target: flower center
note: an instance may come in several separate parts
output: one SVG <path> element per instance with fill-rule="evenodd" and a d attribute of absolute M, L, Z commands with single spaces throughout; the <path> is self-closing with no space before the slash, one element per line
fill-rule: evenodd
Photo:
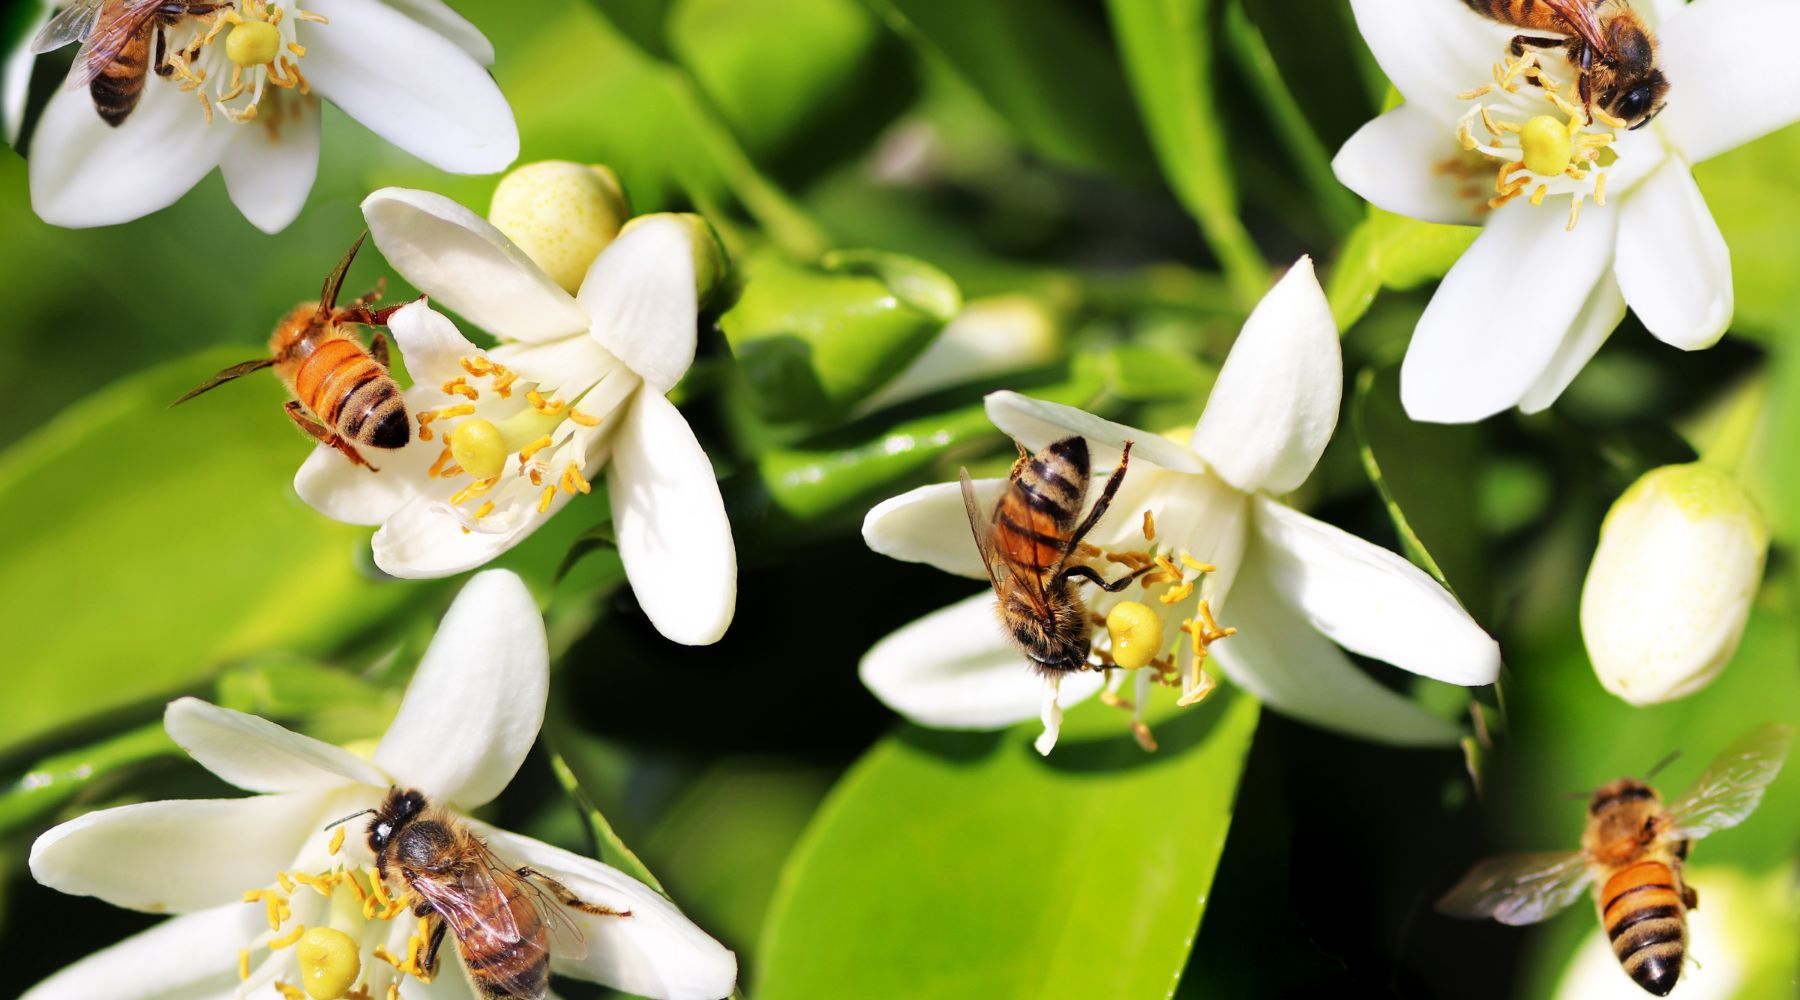
<path fill-rule="evenodd" d="M 311 85 L 299 68 L 307 49 L 297 41 L 296 27 L 299 22 L 329 23 L 324 15 L 299 9 L 299 0 L 239 0 L 238 4 L 196 19 L 197 28 L 188 42 L 167 56 L 183 91 L 195 93 L 210 124 L 215 108 L 232 122 L 246 123 L 260 118 L 272 125 L 280 120 L 281 103 L 271 101 L 265 109 L 265 98 L 282 91 L 302 96 L 311 94 Z"/>
<path fill-rule="evenodd" d="M 1535 206 L 1552 196 L 1569 197 L 1568 230 L 1576 228 L 1584 201 L 1591 196 L 1596 205 L 1605 206 L 1607 169 L 1617 159 L 1616 130 L 1626 125 L 1598 108 L 1581 108 L 1575 82 L 1563 85 L 1545 71 L 1539 52 L 1528 52 L 1512 62 L 1494 67 L 1494 81 L 1456 96 L 1474 103 L 1458 122 L 1458 138 L 1463 149 L 1477 154 L 1497 166 L 1492 195 L 1485 198 L 1486 208 L 1497 209 L 1523 195 Z"/>

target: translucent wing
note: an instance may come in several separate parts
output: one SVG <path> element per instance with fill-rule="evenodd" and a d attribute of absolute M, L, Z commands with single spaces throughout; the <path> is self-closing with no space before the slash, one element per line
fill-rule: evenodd
<path fill-rule="evenodd" d="M 74 42 L 86 40 L 93 29 L 105 0 L 78 0 L 57 13 L 39 32 L 32 40 L 28 50 L 34 55 L 54 50 Z"/>
<path fill-rule="evenodd" d="M 960 473 L 961 493 L 976 545 L 989 577 L 991 584 L 998 590 L 1000 585 L 990 558 L 990 540 L 991 526 L 989 515 L 982 510 L 975 493 L 973 482 L 966 468 L 961 468 Z"/>
<path fill-rule="evenodd" d="M 1597 53 L 1606 54 L 1611 52 L 1606 37 L 1593 13 L 1589 0 L 1545 0 L 1546 5 L 1571 27 L 1573 33 L 1578 36 Z"/>
<path fill-rule="evenodd" d="M 1435 906 L 1440 913 L 1466 919 L 1492 918 L 1507 925 L 1526 925 L 1546 919 L 1572 904 L 1589 884 L 1590 874 L 1583 853 L 1576 851 L 1504 855 L 1486 860 L 1473 867 Z"/>
<path fill-rule="evenodd" d="M 1750 815 L 1760 803 L 1768 786 L 1780 771 L 1794 736 L 1793 728 L 1785 725 L 1769 724 L 1757 728 L 1721 754 L 1692 786 L 1666 808 L 1675 835 L 1691 841 L 1736 825 Z"/>
<path fill-rule="evenodd" d="M 520 973 L 536 973 L 536 956 L 544 950 L 541 940 L 522 934 L 513 910 L 515 899 L 506 894 L 487 865 L 478 864 L 453 881 L 437 881 L 427 878 L 412 879 L 408 884 L 447 924 L 466 960 L 468 956 L 518 956 L 507 962 L 485 968 L 497 985 L 503 985 L 513 994 L 530 996 L 537 985 L 534 974 L 531 982 L 517 982 L 528 977 Z"/>
<path fill-rule="evenodd" d="M 71 89 L 87 86 L 111 64 L 167 0 L 102 0 L 96 22 L 76 56 L 67 87 Z M 104 11 L 109 2 L 116 7 L 110 14 Z"/>
<path fill-rule="evenodd" d="M 584 958 L 587 952 L 584 934 L 562 905 L 531 880 L 522 877 L 483 842 L 476 842 L 488 870 L 487 875 L 522 903 L 529 903 L 539 918 L 547 920 L 552 953 L 574 961 Z"/>

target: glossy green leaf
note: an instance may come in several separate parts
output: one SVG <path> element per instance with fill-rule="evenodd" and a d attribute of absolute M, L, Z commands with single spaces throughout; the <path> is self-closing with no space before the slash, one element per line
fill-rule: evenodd
<path fill-rule="evenodd" d="M 1182 973 L 1229 826 L 1235 789 L 1257 721 L 1258 705 L 1246 695 L 1227 690 L 1157 729 L 1161 750 L 1147 755 L 1122 733 L 1125 718 L 1116 710 L 1091 702 L 1069 716 L 1110 715 L 1111 734 L 1089 741 L 1072 728 L 1050 758 L 1040 758 L 1031 747 L 1035 723 L 996 734 L 947 733 L 908 726 L 878 743 L 834 789 L 787 866 L 762 945 L 762 969 L 752 993 L 761 1000 L 842 995 L 928 997 L 1167 997 Z"/>
<path fill-rule="evenodd" d="M 0 732 L 0 753 L 78 721 L 191 686 L 237 657 L 272 649 L 321 652 L 372 622 L 405 597 L 407 587 L 377 582 L 365 570 L 368 530 L 330 521 L 301 504 L 292 494 L 291 478 L 311 446 L 281 413 L 282 389 L 264 372 L 171 411 L 168 403 L 212 373 L 253 353 L 241 347 L 210 351 L 128 378 L 81 401 L 0 457 L 0 519 L 12 526 L 6 559 L 0 563 L 0 592 L 8 595 L 8 621 L 46 623 L 46 627 L 13 629 L 7 670 L 0 672 L 0 696 L 13 723 Z"/>
<path fill-rule="evenodd" d="M 32 764 L 0 790 L 0 834 L 9 833 L 37 820 L 69 801 L 84 789 L 130 766 L 163 757 L 179 757 L 183 754 L 158 721 L 107 738 L 88 746 L 54 755 Z"/>
<path fill-rule="evenodd" d="M 561 753 L 551 750 L 549 754 L 551 766 L 558 783 L 575 803 L 599 852 L 599 859 L 624 872 L 663 894 L 667 895 L 661 883 L 632 849 L 627 846 L 595 804 Z"/>
<path fill-rule="evenodd" d="M 1426 223 L 1371 207 L 1368 218 L 1356 227 L 1335 258 L 1326 283 L 1327 294 L 1340 330 L 1347 330 L 1363 316 L 1380 290 L 1407 291 L 1444 276 L 1479 234 L 1479 228 Z"/>
<path fill-rule="evenodd" d="M 1800 155 L 1800 126 L 1793 126 L 1750 144 L 1725 153 L 1695 167 L 1695 176 L 1730 251 L 1736 310 L 1732 333 L 1770 342 L 1792 328 L 1796 309 L 1800 309 L 1800 258 L 1791 252 L 1792 235 L 1800 225 L 1800 194 L 1793 185 L 1794 164 Z"/>
<path fill-rule="evenodd" d="M 1269 273 L 1261 254 L 1239 219 L 1225 128 L 1219 116 L 1214 41 L 1221 36 L 1220 8 L 1216 0 L 1109 0 L 1112 23 L 1138 105 L 1164 174 L 1180 200 L 1194 218 L 1229 279 L 1242 306 L 1254 304 L 1269 287 Z"/>

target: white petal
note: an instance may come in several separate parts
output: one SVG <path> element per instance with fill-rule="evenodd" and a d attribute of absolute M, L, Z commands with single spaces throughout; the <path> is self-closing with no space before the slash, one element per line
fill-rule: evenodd
<path fill-rule="evenodd" d="M 94 953 L 61 970 L 26 991 L 19 1000 L 162 1000 L 230 996 L 237 984 L 238 950 L 268 928 L 262 909 L 236 902 L 175 917 Z"/>
<path fill-rule="evenodd" d="M 374 762 L 401 784 L 419 789 L 432 798 L 469 809 L 487 803 L 505 788 L 531 748 L 543 723 L 548 687 L 548 654 L 546 634 L 537 604 L 517 574 L 498 569 L 473 576 L 452 603 L 408 687 L 398 713 L 374 754 Z"/>
<path fill-rule="evenodd" d="M 1283 714 L 1317 726 L 1376 742 L 1401 746 L 1434 746 L 1454 743 L 1460 736 L 1458 728 L 1372 680 L 1286 604 L 1257 560 L 1244 567 L 1234 587 L 1231 622 L 1239 633 L 1211 645 L 1211 656 L 1232 681 Z"/>
<path fill-rule="evenodd" d="M 39 883 L 70 895 L 93 895 L 117 906 L 149 912 L 188 912 L 240 901 L 245 889 L 262 887 L 293 862 L 303 842 L 326 820 L 322 815 L 324 794 L 295 793 L 232 799 L 154 801 L 92 812 L 41 834 L 31 848 L 30 870 Z"/>
<path fill-rule="evenodd" d="M 190 697 L 171 702 L 165 711 L 165 727 L 173 740 L 196 761 L 230 784 L 254 792 L 326 791 L 352 782 L 383 788 L 389 779 L 369 762 L 341 748 L 292 731 L 261 717 L 227 709 Z"/>
<path fill-rule="evenodd" d="M 995 613 L 992 589 L 930 614 L 881 639 L 864 657 L 858 670 L 865 685 L 886 705 L 916 723 L 942 729 L 996 730 L 1039 717 L 1044 687 L 1041 679 L 1008 641 Z M 1083 672 L 1064 678 L 1060 703 L 1070 706 L 1096 694 L 1105 682 L 1099 672 Z"/>
<path fill-rule="evenodd" d="M 712 465 L 679 410 L 661 394 L 639 391 L 615 440 L 613 458 L 607 469 L 608 489 L 620 555 L 637 600 L 659 632 L 671 640 L 688 645 L 708 645 L 723 636 L 733 617 L 738 586 L 735 546 Z"/>
<path fill-rule="evenodd" d="M 1031 398 L 1009 391 L 997 391 L 986 396 L 986 407 L 990 420 L 1029 449 L 1036 451 L 1073 434 L 1087 439 L 1095 468 L 1114 463 L 1117 453 L 1126 441 L 1133 442 L 1133 461 L 1145 461 L 1165 469 L 1184 472 L 1202 472 L 1206 464 L 1190 449 L 1153 433 L 1102 419 L 1077 408 Z"/>
<path fill-rule="evenodd" d="M 383 0 L 387 5 L 398 10 L 427 28 L 455 43 L 483 66 L 490 66 L 496 61 L 493 45 L 476 27 L 441 0 Z"/>
<path fill-rule="evenodd" d="M 1249 527 L 1247 497 L 1216 476 L 1174 473 L 1152 468 L 1129 472 L 1109 512 L 1089 537 L 1090 543 L 1113 551 L 1145 548 L 1142 517 L 1147 510 L 1153 517 L 1157 546 L 1177 557 L 1184 552 L 1199 561 L 1217 566 L 1216 571 L 1207 575 L 1202 586 L 1203 596 L 1212 601 L 1215 610 L 1221 609 L 1243 557 Z M 1161 584 L 1149 588 L 1133 585 L 1118 596 L 1143 601 L 1158 609 L 1170 607 L 1148 598 L 1165 592 Z M 1090 590 L 1091 605 L 1098 609 L 1111 607 L 1112 600 Z"/>
<path fill-rule="evenodd" d="M 405 579 L 432 579 L 453 575 L 483 566 L 522 541 L 570 501 L 571 495 L 560 491 L 547 511 L 541 512 L 529 507 L 510 530 L 504 532 L 464 531 L 461 523 L 444 509 L 447 501 L 441 496 L 416 494 L 386 519 L 370 541 L 376 566 L 389 575 Z"/>
<path fill-rule="evenodd" d="M 1540 412 L 1553 404 L 1603 345 L 1626 314 L 1626 301 L 1615 277 L 1603 277 L 1578 315 L 1571 333 L 1558 350 L 1538 382 L 1519 402 L 1519 408 L 1526 413 Z"/>
<path fill-rule="evenodd" d="M 695 355 L 698 305 L 693 246 L 688 227 L 673 218 L 652 218 L 632 226 L 606 247 L 592 264 L 577 297 L 593 319 L 592 334 L 599 343 L 638 374 L 658 394 L 667 393 L 685 374 Z"/>
<path fill-rule="evenodd" d="M 1516 405 L 1541 380 L 1574 329 L 1582 309 L 1611 266 L 1617 226 L 1616 208 L 1588 206 L 1574 232 L 1566 232 L 1566 210 L 1552 205 L 1532 206 L 1522 198 L 1495 212 L 1476 241 L 1449 272 L 1420 319 L 1401 369 L 1401 396 L 1407 412 L 1414 420 L 1444 423 L 1475 422 Z"/>
<path fill-rule="evenodd" d="M 1430 222 L 1475 225 L 1481 221 L 1475 209 L 1480 203 L 1461 194 L 1465 181 L 1439 167 L 1450 157 L 1462 155 L 1453 125 L 1405 103 L 1368 122 L 1345 143 L 1331 163 L 1339 181 L 1373 205 L 1390 212 Z"/>
<path fill-rule="evenodd" d="M 87 89 L 59 89 L 51 99 L 32 136 L 29 172 L 32 207 L 42 219 L 55 225 L 77 228 L 117 224 L 147 215 L 175 202 L 216 167 L 235 126 L 221 119 L 208 126 L 195 99 L 159 77 L 146 83 L 141 103 L 122 125 L 112 128 L 97 115 Z"/>
<path fill-rule="evenodd" d="M 1350 0 L 1359 30 L 1384 73 L 1410 104 L 1453 123 L 1463 108 L 1454 95 L 1491 80 L 1491 66 L 1504 60 L 1512 30 L 1479 16 L 1462 3 L 1443 3 L 1436 0 Z"/>
<path fill-rule="evenodd" d="M 1034 741 L 1034 749 L 1042 756 L 1048 756 L 1058 742 L 1064 714 L 1060 699 L 1060 678 L 1052 676 L 1041 679 L 1042 689 L 1040 708 L 1040 720 L 1043 730 Z"/>
<path fill-rule="evenodd" d="M 865 517 L 862 532 L 866 544 L 873 551 L 905 562 L 924 563 L 955 575 L 984 580 L 988 578 L 962 498 L 960 483 L 930 484 L 886 500 L 872 508 Z M 972 481 L 981 511 L 991 511 L 1009 485 L 1008 479 L 984 479 Z"/>
<path fill-rule="evenodd" d="M 295 474 L 294 488 L 301 499 L 320 513 L 339 522 L 361 525 L 379 525 L 391 517 L 416 495 L 415 482 L 424 480 L 429 464 L 438 455 L 437 444 L 420 441 L 416 436 L 407 447 L 396 452 L 370 450 L 366 457 L 375 462 L 379 472 L 356 466 L 335 449 L 324 445 L 316 446 Z"/>
<path fill-rule="evenodd" d="M 1697 163 L 1744 144 L 1800 119 L 1800 60 L 1793 59 L 1790 42 L 1800 35 L 1800 7 L 1789 0 L 1698 0 L 1669 18 L 1660 31 L 1658 57 L 1671 85 L 1667 107 L 1654 123 L 1691 163 Z"/>
<path fill-rule="evenodd" d="M 732 992 L 737 976 L 736 956 L 698 927 L 663 896 L 617 869 L 523 836 L 474 822 L 470 824 L 504 858 L 532 866 L 561 882 L 586 901 L 618 910 L 628 910 L 631 916 L 597 916 L 564 909 L 584 932 L 586 956 L 578 959 L 552 955 L 552 969 L 558 974 L 591 981 L 657 1000 L 719 1000 Z"/>
<path fill-rule="evenodd" d="M 1267 498 L 1254 499 L 1255 555 L 1277 588 L 1316 630 L 1353 652 L 1388 662 L 1413 673 L 1464 686 L 1492 684 L 1500 668 L 1500 649 L 1440 584 L 1402 557 Z"/>
<path fill-rule="evenodd" d="M 433 387 L 468 373 L 461 365 L 461 359 L 483 353 L 463 335 L 452 320 L 431 308 L 430 301 L 415 301 L 401 307 L 389 317 L 388 328 L 415 385 Z"/>
<path fill-rule="evenodd" d="M 1672 157 L 1633 191 L 1620 207 L 1620 224 L 1615 272 L 1627 303 L 1652 334 L 1670 345 L 1686 350 L 1705 349 L 1718 341 L 1730 324 L 1735 306 L 1729 249 L 1686 164 Z"/>
<path fill-rule="evenodd" d="M 539 269 L 527 255 L 484 219 L 449 199 L 433 193 L 400 188 L 386 188 L 369 195 L 361 205 L 373 239 L 391 265 L 420 290 L 487 331 L 506 339 L 537 342 L 573 336 L 588 330 L 590 319 L 573 298 Z"/>
<path fill-rule="evenodd" d="M 1304 482 L 1323 452 L 1336 425 L 1342 390 L 1342 363 L 1336 325 L 1309 258 L 1302 258 L 1257 305 L 1240 333 L 1221 370 L 1193 436 L 1192 447 L 1225 480 L 1244 492 L 1287 493 Z"/>
<path fill-rule="evenodd" d="M 511 109 L 487 69 L 456 44 L 398 12 L 368 0 L 309 0 L 307 8 L 330 18 L 329 25 L 302 25 L 301 42 L 308 47 L 304 68 L 317 92 L 390 142 L 441 169 L 457 173 L 494 173 L 511 164 L 518 154 L 519 138 Z"/>
<path fill-rule="evenodd" d="M 279 130 L 254 126 L 239 128 L 235 137 L 224 149 L 220 165 L 229 196 L 247 220 L 266 233 L 276 233 L 286 228 L 299 214 L 313 186 L 319 162 L 321 113 L 317 97 L 288 99 Z"/>

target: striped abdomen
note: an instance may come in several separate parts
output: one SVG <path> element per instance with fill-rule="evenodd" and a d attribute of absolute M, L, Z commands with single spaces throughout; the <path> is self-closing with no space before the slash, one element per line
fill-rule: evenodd
<path fill-rule="evenodd" d="M 1506 24 L 1522 28 L 1568 34 L 1573 30 L 1544 0 L 1463 0 L 1466 4 L 1480 14 Z"/>
<path fill-rule="evenodd" d="M 1679 877 L 1669 865 L 1657 860 L 1642 860 L 1615 871 L 1599 889 L 1601 919 L 1616 955 L 1627 974 L 1644 989 L 1658 996 L 1667 996 L 1680 977 L 1685 951 L 1686 931 L 1685 914 Z"/>
<path fill-rule="evenodd" d="M 539 1000 L 547 994 L 550 970 L 549 930 L 523 883 L 508 881 L 500 882 L 497 893 L 472 900 L 472 904 L 491 911 L 482 915 L 482 926 L 505 926 L 498 909 L 505 907 L 518 934 L 517 942 L 502 945 L 482 932 L 459 937 L 459 949 L 471 981 L 482 996 L 491 1000 Z"/>
<path fill-rule="evenodd" d="M 993 542 L 1000 558 L 1023 575 L 1045 575 L 1061 561 L 1084 504 L 1089 471 L 1089 456 L 1085 440 L 1075 436 L 1058 441 L 1023 462 L 994 513 Z"/>
<path fill-rule="evenodd" d="M 90 82 L 89 89 L 96 110 L 103 120 L 115 127 L 121 124 L 139 103 L 146 82 L 152 35 L 155 29 L 155 21 L 152 17 L 143 23 Z M 109 19 L 126 16 L 117 5 L 108 5 L 108 13 L 96 27 L 96 32 L 105 31 L 109 24 Z"/>
<path fill-rule="evenodd" d="M 323 341 L 300 361 L 290 380 L 295 397 L 322 421 L 350 442 L 391 450 L 405 446 L 410 439 L 410 428 L 401 391 L 388 372 L 357 343 L 342 336 Z"/>

